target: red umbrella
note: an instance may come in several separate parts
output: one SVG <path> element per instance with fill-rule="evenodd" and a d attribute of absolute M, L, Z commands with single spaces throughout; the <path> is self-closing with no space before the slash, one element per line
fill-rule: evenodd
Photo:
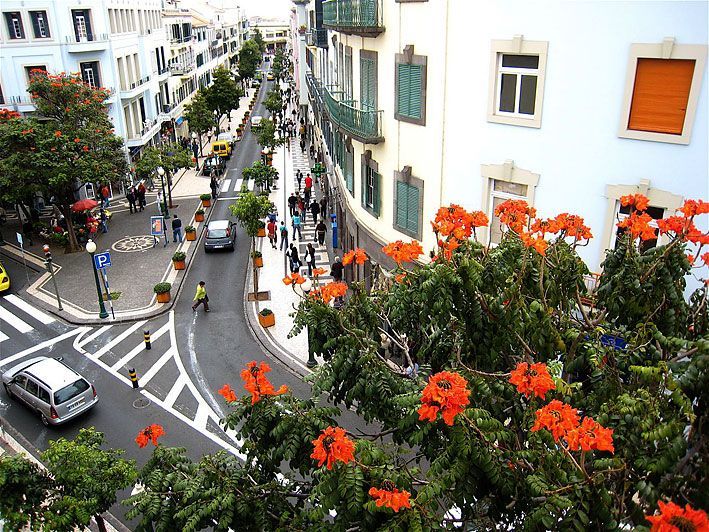
<path fill-rule="evenodd" d="M 72 211 L 79 212 L 89 210 L 95 208 L 98 204 L 98 202 L 92 199 L 86 199 L 80 200 L 75 203 L 71 206 Z"/>

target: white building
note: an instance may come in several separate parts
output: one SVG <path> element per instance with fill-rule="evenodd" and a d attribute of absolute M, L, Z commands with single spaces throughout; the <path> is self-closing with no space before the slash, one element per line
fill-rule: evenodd
<path fill-rule="evenodd" d="M 342 248 L 363 247 L 375 261 L 390 264 L 379 248 L 386 242 L 410 238 L 422 240 L 426 251 L 435 248 L 429 223 L 439 206 L 455 202 L 470 210 L 484 210 L 493 221 L 484 238 L 493 244 L 500 239 L 499 225 L 493 218 L 494 207 L 508 197 L 526 199 L 543 218 L 564 211 L 583 215 L 595 238 L 579 252 L 592 271 L 598 271 L 606 249 L 614 247 L 620 195 L 641 191 L 650 197 L 652 217 L 669 216 L 687 198 L 709 197 L 707 65 L 707 2 L 643 1 L 584 2 L 500 0 L 493 2 L 402 0 L 311 0 L 305 11 L 298 0 L 295 7 L 309 28 L 293 58 L 304 72 L 318 138 L 322 140 L 336 200 Z"/>
<path fill-rule="evenodd" d="M 266 46 L 267 53 L 273 54 L 276 49 L 285 49 L 288 40 L 289 24 L 286 20 L 275 18 L 258 17 L 249 17 L 249 38 L 253 38 L 256 30 L 260 31 Z"/>

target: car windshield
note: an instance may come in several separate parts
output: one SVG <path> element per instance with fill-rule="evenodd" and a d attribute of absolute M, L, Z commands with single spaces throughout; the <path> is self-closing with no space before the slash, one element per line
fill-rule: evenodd
<path fill-rule="evenodd" d="M 225 238 L 227 235 L 227 230 L 225 229 L 210 229 L 209 228 L 207 237 L 210 238 Z"/>
<path fill-rule="evenodd" d="M 55 405 L 59 405 L 72 399 L 89 389 L 90 385 L 85 379 L 80 379 L 54 393 L 54 401 Z"/>

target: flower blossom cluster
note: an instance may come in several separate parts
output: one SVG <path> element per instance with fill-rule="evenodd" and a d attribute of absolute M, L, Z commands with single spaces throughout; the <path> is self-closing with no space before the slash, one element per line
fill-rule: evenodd
<path fill-rule="evenodd" d="M 354 458 L 355 443 L 346 436 L 345 430 L 339 427 L 334 427 L 328 426 L 320 435 L 317 439 L 312 441 L 314 449 L 310 457 L 318 461 L 318 468 L 325 464 L 328 470 L 332 469 L 333 465 L 338 461 L 346 464 L 355 459 Z"/>
<path fill-rule="evenodd" d="M 165 434 L 165 432 L 162 426 L 158 424 L 152 424 L 140 431 L 135 439 L 136 442 L 140 448 L 144 448 L 151 440 L 155 446 L 159 445 L 157 439 Z"/>
<path fill-rule="evenodd" d="M 418 410 L 419 420 L 427 420 L 435 423 L 439 412 L 447 425 L 452 426 L 456 415 L 462 412 L 469 403 L 467 384 L 466 379 L 457 373 L 442 371 L 431 376 L 421 395 L 421 405 Z"/>
<path fill-rule="evenodd" d="M 613 430 L 602 426 L 590 417 L 584 417 L 581 422 L 578 414 L 578 410 L 558 400 L 553 400 L 535 412 L 535 422 L 530 431 L 534 432 L 544 429 L 550 431 L 556 443 L 564 439 L 569 450 L 578 451 L 576 450 L 589 451 L 593 450 L 614 452 L 614 448 L 612 436 Z"/>
<path fill-rule="evenodd" d="M 247 364 L 247 369 L 241 370 L 241 377 L 244 382 L 244 387 L 252 395 L 252 405 L 259 401 L 262 397 L 280 395 L 288 391 L 287 385 L 282 385 L 277 391 L 265 375 L 272 370 L 266 362 L 257 363 L 253 360 Z"/>
<path fill-rule="evenodd" d="M 418 241 L 413 241 L 409 243 L 406 243 L 400 240 L 388 244 L 382 248 L 382 251 L 393 260 L 400 267 L 403 262 L 414 262 L 419 256 L 423 254 L 423 249 Z"/>

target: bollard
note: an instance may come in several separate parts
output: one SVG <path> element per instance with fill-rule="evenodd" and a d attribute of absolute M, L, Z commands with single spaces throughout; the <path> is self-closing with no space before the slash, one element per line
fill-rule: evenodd
<path fill-rule="evenodd" d="M 134 389 L 138 389 L 139 387 L 137 374 L 135 370 L 136 369 L 129 369 L 129 376 L 131 380 Z"/>
<path fill-rule="evenodd" d="M 151 350 L 151 341 L 150 334 L 149 330 L 144 330 L 144 335 L 145 349 L 147 350 Z"/>

